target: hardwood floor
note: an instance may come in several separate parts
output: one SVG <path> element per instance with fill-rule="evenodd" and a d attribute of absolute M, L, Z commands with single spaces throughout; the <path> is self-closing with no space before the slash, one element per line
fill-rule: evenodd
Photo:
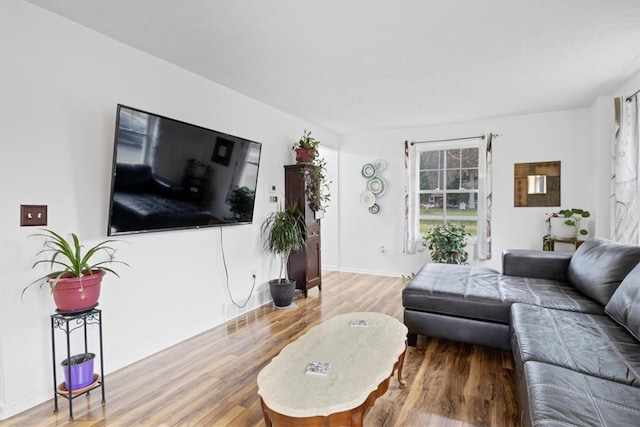
<path fill-rule="evenodd" d="M 297 298 L 298 308 L 289 310 L 276 310 L 270 304 L 109 375 L 105 377 L 106 405 L 100 405 L 100 394 L 98 389 L 87 399 L 82 396 L 74 400 L 74 426 L 264 426 L 257 390 L 256 378 L 259 371 L 288 343 L 302 335 L 308 328 L 341 313 L 360 311 L 383 312 L 402 321 L 401 280 L 397 278 L 327 271 L 323 276 L 323 291 L 310 290 L 309 298 Z M 512 358 L 509 352 L 435 339 L 427 339 L 420 337 L 417 347 L 407 349 L 403 375 L 408 384 L 401 390 L 394 378 L 386 394 L 378 399 L 366 415 L 364 425 L 368 427 L 397 426 L 449 426 L 453 427 L 488 426 L 517 426 L 518 421 Z M 69 424 L 67 401 L 60 401 L 60 411 L 54 415 L 52 400 L 0 423 L 4 426 L 55 426 Z"/>

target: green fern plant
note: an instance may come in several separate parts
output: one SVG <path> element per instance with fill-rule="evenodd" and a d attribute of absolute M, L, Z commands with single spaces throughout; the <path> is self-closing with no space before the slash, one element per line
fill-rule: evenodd
<path fill-rule="evenodd" d="M 128 265 L 127 263 L 115 259 L 116 250 L 111 244 L 118 240 L 105 240 L 83 252 L 84 247 L 75 233 L 71 233 L 69 241 L 59 234 L 49 229 L 42 229 L 42 233 L 36 233 L 29 237 L 44 237 L 44 248 L 37 253 L 36 257 L 46 255 L 46 259 L 40 259 L 33 264 L 32 269 L 41 264 L 48 264 L 52 271 L 34 281 L 23 289 L 22 294 L 30 287 L 37 283 L 45 283 L 50 281 L 52 293 L 59 279 L 65 277 L 79 277 L 99 273 L 103 274 L 107 272 L 111 273 L 118 277 L 117 272 L 107 265 L 116 264 Z M 98 260 L 99 255 L 103 255 Z"/>

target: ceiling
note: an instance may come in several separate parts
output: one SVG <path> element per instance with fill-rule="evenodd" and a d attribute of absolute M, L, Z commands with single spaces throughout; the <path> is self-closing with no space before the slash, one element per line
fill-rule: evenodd
<path fill-rule="evenodd" d="M 314 1 L 91 0 L 33 0 L 34 4 L 278 109 L 340 135 L 586 107 L 599 96 L 611 95 L 640 70 L 640 0 L 624 1 Z"/>

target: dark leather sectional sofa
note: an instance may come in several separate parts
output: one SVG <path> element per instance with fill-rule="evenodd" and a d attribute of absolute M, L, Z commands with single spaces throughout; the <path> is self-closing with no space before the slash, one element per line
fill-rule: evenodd
<path fill-rule="evenodd" d="M 404 321 L 409 329 L 408 344 L 415 346 L 418 334 L 512 350 L 515 364 L 518 397 L 522 426 L 640 426 L 640 247 L 619 244 L 601 239 L 589 239 L 574 254 L 519 250 L 503 251 L 503 273 L 487 268 L 428 263 L 403 290 Z"/>
<path fill-rule="evenodd" d="M 114 232 L 122 232 L 166 228 L 194 226 L 208 224 L 213 218 L 209 211 L 188 199 L 184 188 L 177 186 L 157 175 L 153 174 L 151 166 L 144 164 L 130 164 L 120 163 L 116 165 L 111 223 Z"/>

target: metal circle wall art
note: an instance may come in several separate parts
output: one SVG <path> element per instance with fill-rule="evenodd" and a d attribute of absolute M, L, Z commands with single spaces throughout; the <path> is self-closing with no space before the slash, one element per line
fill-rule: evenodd
<path fill-rule="evenodd" d="M 365 207 L 369 208 L 375 204 L 376 200 L 376 198 L 374 194 L 370 191 L 364 191 L 361 195 L 360 200 L 362 205 Z"/>
<path fill-rule="evenodd" d="M 361 195 L 360 201 L 363 206 L 366 207 L 371 214 L 378 214 L 380 211 L 379 199 L 383 196 L 386 190 L 386 181 L 380 176 L 380 172 L 386 168 L 385 160 L 379 159 L 373 162 L 364 164 L 361 170 L 361 174 L 366 180 L 366 189 Z"/>
<path fill-rule="evenodd" d="M 367 163 L 362 167 L 361 174 L 364 178 L 369 179 L 373 179 L 376 175 L 376 169 L 374 165 L 370 163 Z"/>
<path fill-rule="evenodd" d="M 377 177 L 367 181 L 367 186 L 368 190 L 372 192 L 377 197 L 381 197 L 384 193 L 386 189 L 386 185 L 384 181 L 379 177 Z"/>

